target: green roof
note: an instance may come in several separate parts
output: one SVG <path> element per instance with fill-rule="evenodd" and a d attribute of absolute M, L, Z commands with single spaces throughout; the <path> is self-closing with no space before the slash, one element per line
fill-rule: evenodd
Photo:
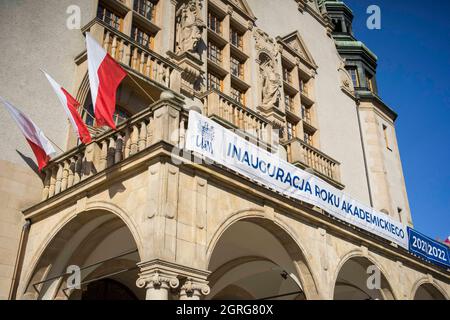
<path fill-rule="evenodd" d="M 342 40 L 336 40 L 336 45 L 340 48 L 356 48 L 354 47 L 360 48 L 363 50 L 376 61 L 378 60 L 378 58 L 364 43 L 360 41 Z"/>

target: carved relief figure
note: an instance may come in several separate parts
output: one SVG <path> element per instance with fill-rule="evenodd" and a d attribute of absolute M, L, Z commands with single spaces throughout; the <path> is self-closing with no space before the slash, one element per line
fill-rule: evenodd
<path fill-rule="evenodd" d="M 262 103 L 261 107 L 265 109 L 269 109 L 274 107 L 278 107 L 282 96 L 281 94 L 282 90 L 282 80 L 279 72 L 277 72 L 278 57 L 280 53 L 281 46 L 278 45 L 275 40 L 262 30 L 256 29 L 254 32 L 255 44 L 256 50 L 260 52 L 259 56 L 260 72 L 260 79 L 262 94 Z M 269 53 L 273 53 L 272 57 Z"/>
<path fill-rule="evenodd" d="M 177 12 L 177 23 L 176 46 L 176 53 L 180 54 L 185 52 L 196 53 L 202 37 L 203 30 L 206 26 L 201 17 L 201 5 L 200 0 L 188 0 L 187 2 L 183 3 Z"/>
<path fill-rule="evenodd" d="M 274 63 L 270 58 L 261 66 L 262 88 L 262 107 L 267 108 L 278 107 L 281 96 L 282 85 L 281 76 L 277 73 L 275 69 Z"/>

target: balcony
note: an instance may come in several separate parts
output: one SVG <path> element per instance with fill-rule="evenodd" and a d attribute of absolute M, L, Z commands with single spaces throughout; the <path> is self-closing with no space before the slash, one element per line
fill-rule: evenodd
<path fill-rule="evenodd" d="M 287 150 L 287 157 L 289 162 L 303 169 L 309 168 L 313 169 L 316 175 L 340 189 L 345 188 L 340 182 L 340 163 L 325 154 L 317 149 L 307 144 L 298 138 L 294 138 L 283 144 Z"/>
<path fill-rule="evenodd" d="M 236 129 L 242 132 L 246 139 L 264 148 L 270 145 L 272 129 L 270 122 L 252 110 L 249 109 L 222 93 L 216 90 L 212 90 L 203 95 L 204 110 L 203 114 L 219 122 L 226 127 L 230 129 Z"/>
<path fill-rule="evenodd" d="M 75 187 L 78 191 L 86 185 L 93 187 L 114 176 L 113 172 L 126 175 L 127 170 L 136 170 L 144 157 L 150 153 L 159 142 L 163 146 L 168 143 L 172 145 L 184 144 L 184 134 L 187 124 L 187 113 L 182 111 L 182 107 L 177 103 L 170 100 L 161 100 L 117 126 L 117 130 L 110 130 L 94 138 L 90 144 L 78 146 L 51 160 L 43 170 L 44 178 L 42 197 L 42 201 L 56 196 Z"/>
<path fill-rule="evenodd" d="M 176 65 L 167 59 L 136 42 L 126 35 L 104 23 L 104 22 L 98 19 L 94 19 L 83 28 L 82 32 L 90 32 L 109 54 L 117 61 L 158 86 L 163 90 L 169 88 L 176 92 L 180 93 L 181 77 L 181 69 Z"/>

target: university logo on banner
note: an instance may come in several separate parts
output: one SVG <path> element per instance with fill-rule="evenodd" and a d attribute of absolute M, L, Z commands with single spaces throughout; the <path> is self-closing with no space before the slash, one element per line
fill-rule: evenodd
<path fill-rule="evenodd" d="M 202 134 L 198 135 L 197 134 L 196 143 L 197 147 L 198 147 L 203 151 L 207 152 L 212 155 L 214 155 L 214 149 L 213 149 L 215 134 L 215 130 L 214 126 L 209 124 L 208 122 L 200 120 L 198 120 L 198 125 L 197 130 Z"/>

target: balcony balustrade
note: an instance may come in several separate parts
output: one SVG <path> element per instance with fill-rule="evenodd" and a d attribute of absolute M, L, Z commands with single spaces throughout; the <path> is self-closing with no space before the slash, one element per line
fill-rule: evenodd
<path fill-rule="evenodd" d="M 339 188 L 343 188 L 343 186 L 340 182 L 340 163 L 325 154 L 317 149 L 307 144 L 298 138 L 294 138 L 285 143 L 284 144 L 287 150 L 287 157 L 289 162 L 302 168 L 311 168 L 322 178 Z"/>
<path fill-rule="evenodd" d="M 216 90 L 212 90 L 203 96 L 204 111 L 204 115 L 220 122 L 227 127 L 231 129 L 236 129 L 244 133 L 247 138 L 252 142 L 258 145 L 262 145 L 264 147 L 271 144 L 272 126 L 269 121 L 252 110 L 244 107 L 244 106 Z"/>
<path fill-rule="evenodd" d="M 117 61 L 130 68 L 140 74 L 164 87 L 169 88 L 179 93 L 181 82 L 181 72 L 180 68 L 169 60 L 152 51 L 151 49 L 141 45 L 126 35 L 111 27 L 99 19 L 95 19 L 83 28 L 83 32 L 90 32 L 109 54 Z"/>
<path fill-rule="evenodd" d="M 97 137 L 88 145 L 81 145 L 51 160 L 43 170 L 44 178 L 44 186 L 42 196 L 43 201 L 79 184 L 85 180 L 110 168 L 147 149 L 158 142 L 165 141 L 177 145 L 183 142 L 187 121 L 187 113 L 180 112 L 181 108 L 173 107 L 171 102 L 159 101 L 147 109 L 137 114 L 118 126 L 116 130 L 110 130 Z"/>

